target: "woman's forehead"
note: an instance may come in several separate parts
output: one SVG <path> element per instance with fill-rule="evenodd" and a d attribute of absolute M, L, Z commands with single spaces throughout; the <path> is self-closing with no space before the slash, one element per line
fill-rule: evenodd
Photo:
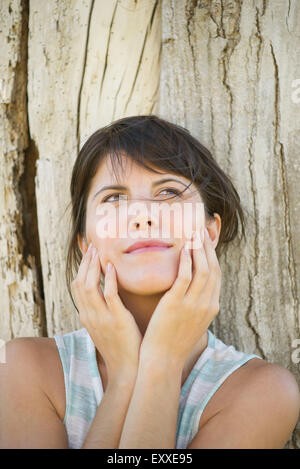
<path fill-rule="evenodd" d="M 114 159 L 112 164 L 112 158 L 108 154 L 103 160 L 99 166 L 94 179 L 97 179 L 97 183 L 103 182 L 104 183 L 112 183 L 110 184 L 119 183 L 127 186 L 131 182 L 136 182 L 136 178 L 142 177 L 143 179 L 156 180 L 169 177 L 174 177 L 188 184 L 192 181 L 178 172 L 163 169 L 146 160 L 146 165 L 155 170 L 155 172 L 150 170 L 134 161 L 134 160 L 126 155 L 122 155 L 121 160 L 122 158 L 121 165 L 118 159 Z"/>

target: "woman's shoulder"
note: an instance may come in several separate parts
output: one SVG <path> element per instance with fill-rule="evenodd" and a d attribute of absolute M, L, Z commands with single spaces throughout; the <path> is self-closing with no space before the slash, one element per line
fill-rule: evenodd
<path fill-rule="evenodd" d="M 209 401 L 204 410 L 199 423 L 199 429 L 212 417 L 233 403 L 243 392 L 243 390 L 248 388 L 249 382 L 261 381 L 261 380 L 270 375 L 276 375 L 280 376 L 285 375 L 293 375 L 281 365 L 269 362 L 267 360 L 260 358 L 251 358 L 228 376 Z"/>
<path fill-rule="evenodd" d="M 63 420 L 66 406 L 65 391 L 64 374 L 57 346 L 54 338 L 44 337 L 22 337 L 13 339 L 8 343 L 15 349 L 16 359 L 19 355 L 21 357 L 25 355 L 26 361 L 26 366 L 31 366 L 32 369 L 37 380 L 43 391 L 51 402 L 61 420 Z"/>
<path fill-rule="evenodd" d="M 222 384 L 217 390 L 209 401 L 204 410 L 201 418 L 199 428 L 205 424 L 211 417 L 221 411 L 234 397 L 234 393 L 238 392 L 238 389 L 245 380 L 247 380 L 251 373 L 255 373 L 256 370 L 263 366 L 267 363 L 266 361 L 258 358 L 253 358 L 245 363 L 228 376 Z"/>

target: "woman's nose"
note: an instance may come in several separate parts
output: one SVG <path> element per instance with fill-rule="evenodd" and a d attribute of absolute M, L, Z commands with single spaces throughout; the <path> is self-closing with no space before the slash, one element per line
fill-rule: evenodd
<path fill-rule="evenodd" d="M 141 224 L 140 220 L 139 222 L 134 222 L 135 227 L 137 228 L 141 228 L 141 230 L 145 229 L 144 225 L 142 223 L 142 227 L 140 226 Z M 147 222 L 148 226 L 151 226 L 151 221 L 150 218 Z"/>
<path fill-rule="evenodd" d="M 145 231 L 150 228 L 153 229 L 157 228 L 158 224 L 158 222 L 157 218 L 154 214 L 150 214 L 148 210 L 144 211 L 142 212 L 144 213 L 139 213 L 132 218 L 129 224 L 129 231 L 133 230 L 134 231 L 138 230 L 143 231 Z"/>

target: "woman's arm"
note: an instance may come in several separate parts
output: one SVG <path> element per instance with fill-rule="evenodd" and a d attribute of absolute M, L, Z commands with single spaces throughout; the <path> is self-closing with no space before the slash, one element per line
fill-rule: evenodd
<path fill-rule="evenodd" d="M 105 284 L 103 293 L 99 286 L 101 268 L 100 259 L 95 249 L 92 255 L 91 245 L 83 256 L 77 275 L 72 284 L 74 294 L 79 310 L 81 323 L 87 330 L 96 348 L 102 356 L 106 367 L 108 379 L 108 385 L 82 448 L 118 448 L 121 431 L 137 375 L 139 356 L 139 352 L 142 336 L 133 316 L 124 306 L 118 294 L 117 277 L 115 268 L 107 266 L 105 274 Z"/>
<path fill-rule="evenodd" d="M 248 373 L 231 392 L 230 402 L 201 428 L 186 449 L 218 449 L 222 448 L 233 449 L 282 449 L 290 437 L 299 419 L 300 403 L 299 387 L 294 377 L 289 371 L 277 364 L 263 364 Z M 181 375 L 180 371 L 181 367 L 170 363 L 157 362 L 153 361 L 141 365 L 121 436 L 119 448 L 153 448 L 175 449 L 176 426 L 178 414 Z"/>
<path fill-rule="evenodd" d="M 137 379 L 131 401 L 125 421 L 119 448 L 175 448 L 176 428 L 183 367 L 194 346 L 207 329 L 219 310 L 219 299 L 221 283 L 221 271 L 213 245 L 207 232 L 205 238 L 200 239 L 194 232 L 191 239 L 193 258 L 186 244 L 186 249 L 182 249 L 177 277 L 171 288 L 162 297 L 152 315 L 141 345 Z"/>
<path fill-rule="evenodd" d="M 223 408 L 203 425 L 189 444 L 186 449 L 283 449 L 291 436 L 299 418 L 300 404 L 300 397 L 298 385 L 291 372 L 278 364 L 263 362 L 251 370 L 244 370 L 244 376 L 235 382 L 231 389 L 230 396 Z"/>
<path fill-rule="evenodd" d="M 145 356 L 141 358 L 136 382 L 125 421 L 119 446 L 120 449 L 141 448 L 175 448 L 176 428 L 178 414 L 183 364 L 176 362 L 171 359 L 161 359 L 161 357 L 152 357 L 147 359 Z"/>
<path fill-rule="evenodd" d="M 42 359 L 41 346 L 36 337 L 13 338 L 5 344 L 6 350 L 6 362 L 0 364 L 0 449 L 68 449 L 68 435 L 55 407 L 48 396 L 45 375 L 45 363 Z"/>
<path fill-rule="evenodd" d="M 127 375 L 124 377 L 120 375 L 113 380 L 109 382 L 106 390 L 98 408 L 95 416 L 83 445 L 81 449 L 107 449 L 118 448 L 121 434 L 125 418 L 133 391 L 136 376 L 131 378 Z"/>

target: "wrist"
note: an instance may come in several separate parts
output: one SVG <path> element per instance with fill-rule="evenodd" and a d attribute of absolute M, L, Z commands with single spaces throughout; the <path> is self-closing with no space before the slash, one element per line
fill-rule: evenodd
<path fill-rule="evenodd" d="M 184 368 L 185 361 L 182 357 L 178 357 L 166 351 L 160 350 L 151 350 L 144 348 L 146 349 L 141 349 L 139 365 L 139 374 L 142 370 L 146 370 L 147 373 L 153 373 L 157 374 L 164 373 L 162 374 L 169 373 L 173 375 L 181 375 Z"/>
<path fill-rule="evenodd" d="M 138 371 L 137 367 L 136 369 L 127 369 L 123 368 L 123 369 L 112 371 L 114 372 L 108 372 L 108 387 L 112 388 L 113 387 L 131 388 L 134 387 L 136 380 Z"/>

